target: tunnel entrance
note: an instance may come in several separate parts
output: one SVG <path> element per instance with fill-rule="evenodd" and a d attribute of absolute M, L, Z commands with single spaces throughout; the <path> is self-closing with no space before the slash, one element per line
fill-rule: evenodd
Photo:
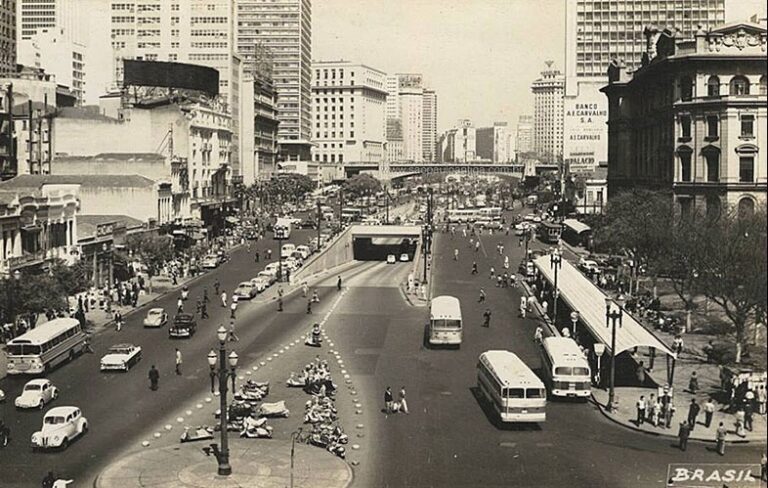
<path fill-rule="evenodd" d="M 399 262 L 401 254 L 408 254 L 408 261 L 412 261 L 416 252 L 417 242 L 415 239 L 391 237 L 360 237 L 353 240 L 353 251 L 354 259 L 364 261 L 386 261 L 388 255 L 393 254 Z"/>

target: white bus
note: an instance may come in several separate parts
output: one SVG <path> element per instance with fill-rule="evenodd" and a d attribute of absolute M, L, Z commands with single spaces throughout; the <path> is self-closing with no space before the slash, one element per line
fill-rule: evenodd
<path fill-rule="evenodd" d="M 481 394 L 494 408 L 502 422 L 544 422 L 546 418 L 545 410 L 546 404 L 546 390 L 544 384 L 527 365 L 512 352 L 501 350 L 490 350 L 480 355 L 477 367 L 478 373 L 477 385 Z"/>
<path fill-rule="evenodd" d="M 42 324 L 20 336 L 10 341 L 7 345 L 7 373 L 12 374 L 41 374 L 64 361 L 72 359 L 78 354 L 82 353 L 87 336 L 83 331 L 78 320 L 70 318 L 58 318 Z"/>
<path fill-rule="evenodd" d="M 454 345 L 459 347 L 462 341 L 463 331 L 463 324 L 460 303 L 457 298 L 450 296 L 438 296 L 431 300 L 430 314 L 429 333 L 428 340 L 430 345 Z"/>
<path fill-rule="evenodd" d="M 475 221 L 480 217 L 479 212 L 475 209 L 457 209 L 453 210 L 448 210 L 448 219 L 449 223 L 471 223 Z"/>
<path fill-rule="evenodd" d="M 561 397 L 578 397 L 585 398 L 591 396 L 591 381 L 590 368 L 587 360 L 577 344 L 573 339 L 564 337 L 548 337 L 542 340 L 541 354 L 543 374 L 551 395 Z"/>
<path fill-rule="evenodd" d="M 479 215 L 486 219 L 496 221 L 501 220 L 502 215 L 502 211 L 501 207 L 486 207 L 484 208 L 477 209 Z"/>

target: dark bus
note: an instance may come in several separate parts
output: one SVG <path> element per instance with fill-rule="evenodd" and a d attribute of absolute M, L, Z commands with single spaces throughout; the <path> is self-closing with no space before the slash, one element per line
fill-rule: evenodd
<path fill-rule="evenodd" d="M 552 243 L 558 243 L 561 236 L 562 228 L 562 224 L 546 221 L 542 221 L 538 226 L 537 232 L 538 238 L 541 242 Z"/>

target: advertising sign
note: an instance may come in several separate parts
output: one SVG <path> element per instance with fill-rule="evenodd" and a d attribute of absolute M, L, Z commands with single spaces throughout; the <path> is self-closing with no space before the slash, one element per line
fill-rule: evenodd
<path fill-rule="evenodd" d="M 564 161 L 572 174 L 578 174 L 589 176 L 598 165 L 607 165 L 607 157 L 608 135 L 607 130 L 608 108 L 607 99 L 603 93 L 599 92 L 600 83 L 593 83 L 579 82 L 577 96 L 565 96 L 564 101 L 564 142 L 563 153 Z"/>
<path fill-rule="evenodd" d="M 721 487 L 726 486 L 730 488 L 757 488 L 761 486 L 760 475 L 760 465 L 754 464 L 708 463 L 681 463 L 668 465 L 667 480 L 666 487 L 691 488 Z"/>

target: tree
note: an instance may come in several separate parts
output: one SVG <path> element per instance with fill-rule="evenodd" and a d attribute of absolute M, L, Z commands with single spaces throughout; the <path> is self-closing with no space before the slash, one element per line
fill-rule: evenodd
<path fill-rule="evenodd" d="M 65 297 L 73 296 L 88 289 L 91 285 L 89 264 L 83 261 L 78 261 L 72 265 L 68 265 L 63 260 L 57 259 L 51 265 L 50 270 L 50 274 Z"/>
<path fill-rule="evenodd" d="M 67 306 L 65 298 L 66 297 L 55 278 L 48 274 L 26 274 L 19 280 L 14 299 L 15 312 L 17 316 L 28 316 L 30 324 L 36 324 L 38 316 L 42 313 L 51 310 L 61 310 Z"/>
<path fill-rule="evenodd" d="M 346 180 L 343 185 L 343 190 L 346 195 L 350 195 L 355 198 L 372 195 L 381 190 L 382 187 L 380 181 L 368 174 L 363 173 L 354 176 Z"/>
<path fill-rule="evenodd" d="M 128 250 L 146 266 L 149 279 L 149 287 L 151 293 L 151 278 L 157 275 L 163 264 L 174 257 L 174 249 L 173 240 L 170 236 L 164 235 L 161 236 L 147 233 L 129 235 L 125 242 Z"/>
<path fill-rule="evenodd" d="M 766 254 L 766 211 L 764 207 L 752 215 L 740 215 L 733 209 L 706 226 L 706 238 L 699 243 L 698 274 L 697 285 L 705 295 L 723 309 L 726 316 L 734 326 L 736 342 L 736 363 L 740 362 L 748 344 L 746 332 L 750 316 L 759 321 L 766 308 L 766 277 L 768 273 L 768 264 Z"/>

